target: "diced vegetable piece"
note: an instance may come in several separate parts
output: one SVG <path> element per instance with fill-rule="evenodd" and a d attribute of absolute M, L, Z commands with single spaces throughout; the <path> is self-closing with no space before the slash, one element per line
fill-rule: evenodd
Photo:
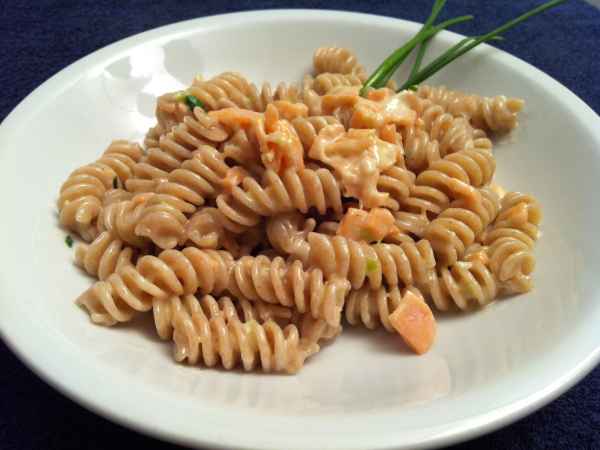
<path fill-rule="evenodd" d="M 395 330 L 398 332 L 408 346 L 418 354 L 422 354 L 428 351 L 431 347 L 435 339 L 436 333 L 436 323 L 432 312 L 428 305 L 420 298 L 409 290 L 404 296 L 400 304 L 390 316 L 390 321 Z"/>

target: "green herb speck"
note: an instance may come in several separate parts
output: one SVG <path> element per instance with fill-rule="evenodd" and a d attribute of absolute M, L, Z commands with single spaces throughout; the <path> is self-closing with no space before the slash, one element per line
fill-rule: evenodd
<path fill-rule="evenodd" d="M 199 107 L 205 110 L 205 108 L 202 102 L 196 97 L 192 95 L 187 95 L 185 98 L 185 102 L 192 111 L 195 107 Z"/>
<path fill-rule="evenodd" d="M 74 242 L 72 237 L 69 235 L 67 235 L 65 239 L 65 241 L 66 245 L 70 248 L 72 247 Z"/>
<path fill-rule="evenodd" d="M 366 270 L 367 274 L 369 274 L 378 270 L 379 266 L 378 261 L 374 259 L 368 258 L 366 262 Z"/>

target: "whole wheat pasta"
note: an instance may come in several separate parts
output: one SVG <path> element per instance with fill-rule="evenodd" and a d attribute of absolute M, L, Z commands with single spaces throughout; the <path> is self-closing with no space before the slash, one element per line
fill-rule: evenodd
<path fill-rule="evenodd" d="M 344 312 L 346 321 L 352 325 L 357 325 L 361 324 L 369 329 L 375 329 L 382 325 L 387 332 L 396 332 L 390 321 L 390 316 L 402 302 L 402 297 L 409 291 L 424 301 L 424 299 L 420 291 L 413 286 L 401 290 L 397 286 L 387 290 L 383 287 L 376 289 L 371 289 L 368 285 L 358 290 L 351 291 L 346 302 L 346 306 Z"/>
<path fill-rule="evenodd" d="M 437 330 L 431 309 L 469 311 L 486 305 L 503 295 L 526 292 L 533 287 L 534 247 L 540 234 L 541 208 L 535 196 L 500 189 L 495 180 L 496 160 L 492 152 L 494 133 L 515 129 L 523 100 L 501 96 L 486 97 L 425 85 L 399 92 L 393 79 L 383 88 L 360 91 L 368 73 L 349 48 L 321 47 L 313 54 L 313 71 L 294 83 L 253 83 L 237 72 L 225 72 L 205 81 L 198 75 L 187 89 L 158 96 L 155 122 L 143 138 L 143 146 L 127 141 L 114 141 L 97 161 L 73 171 L 60 189 L 58 204 L 60 224 L 88 241 L 75 248 L 75 264 L 97 279 L 76 301 L 89 315 L 92 322 L 107 326 L 128 322 L 141 313 L 152 313 L 159 338 L 173 341 L 175 360 L 210 367 L 295 373 L 321 346 L 342 333 L 342 322 L 393 332 L 418 354 L 429 350 Z"/>
<path fill-rule="evenodd" d="M 88 274 L 96 277 L 100 280 L 104 280 L 124 266 L 132 265 L 135 254 L 135 250 L 116 237 L 112 233 L 104 231 L 90 244 L 79 244 L 75 250 L 75 264 L 85 270 Z"/>
<path fill-rule="evenodd" d="M 467 247 L 474 243 L 477 238 L 495 218 L 498 212 L 498 203 L 470 186 L 469 185 L 464 197 L 455 201 L 435 219 L 429 224 L 425 233 L 425 238 L 429 240 L 436 255 L 437 263 L 443 267 L 452 265 L 460 259 Z"/>
<path fill-rule="evenodd" d="M 61 187 L 58 201 L 59 219 L 61 225 L 76 232 L 86 241 L 92 241 L 97 235 L 96 220 L 101 211 L 104 194 L 118 183 L 125 183 L 132 175 L 132 168 L 142 155 L 142 151 L 139 145 L 121 140 L 112 142 L 97 161 L 79 168 L 72 172 Z"/>
<path fill-rule="evenodd" d="M 421 85 L 418 90 L 418 95 L 442 106 L 455 116 L 460 116 L 465 117 L 471 121 L 476 128 L 486 128 L 492 131 L 510 131 L 518 125 L 517 115 L 522 109 L 524 105 L 524 101 L 517 98 L 508 98 L 504 96 L 487 97 L 470 94 L 465 94 L 458 91 L 452 91 L 442 86 L 438 87 L 433 87 L 425 85 Z"/>
<path fill-rule="evenodd" d="M 425 281 L 436 264 L 431 246 L 427 240 L 422 240 L 417 243 L 404 243 L 399 245 L 389 244 L 369 244 L 364 242 L 351 240 L 342 236 L 330 236 L 313 232 L 308 234 L 308 240 L 310 247 L 309 264 L 322 270 L 326 277 L 337 277 L 349 280 L 353 289 L 358 289 L 367 283 L 374 289 L 379 288 L 384 281 L 389 286 L 395 286 L 400 284 L 406 286 Z"/>
<path fill-rule="evenodd" d="M 323 215 L 328 208 L 341 213 L 341 200 L 342 196 L 338 182 L 332 173 L 327 169 L 312 170 L 307 168 L 298 171 L 290 170 L 285 171 L 281 176 L 271 170 L 267 170 L 264 177 L 265 181 L 262 186 L 253 177 L 248 177 L 243 180 L 241 187 L 237 186 L 232 189 L 230 194 L 222 194 L 217 197 L 217 204 L 220 211 L 233 222 L 248 226 L 256 225 L 262 216 L 271 216 L 282 213 L 297 210 L 306 213 L 309 208 L 314 208 Z"/>
<path fill-rule="evenodd" d="M 281 323 L 291 323 L 295 318 L 296 312 L 280 305 L 274 305 L 259 301 L 250 302 L 244 299 L 238 299 L 234 301 L 229 297 L 222 297 L 217 300 L 212 295 L 205 295 L 201 297 L 196 296 L 194 300 L 189 300 L 194 303 L 194 307 L 199 307 L 208 315 L 212 316 L 223 315 L 226 321 L 233 319 L 244 321 L 255 320 L 262 323 L 271 319 Z M 173 297 L 155 298 L 152 308 L 157 335 L 164 340 L 172 339 L 174 319 L 179 307 L 181 306 L 180 297 L 172 296 Z M 193 297 L 189 294 L 181 298 Z"/>
<path fill-rule="evenodd" d="M 280 257 L 270 259 L 262 255 L 257 257 L 246 256 L 235 262 L 233 268 L 233 275 L 228 290 L 239 298 L 246 298 L 250 300 L 261 300 L 295 308 L 301 313 L 307 313 L 316 319 L 322 319 L 332 326 L 339 326 L 342 310 L 346 295 L 350 287 L 348 281 L 344 279 L 336 279 L 324 280 L 323 273 L 318 269 L 304 270 L 301 261 L 295 261 L 289 265 Z"/>
<path fill-rule="evenodd" d="M 347 48 L 335 47 L 321 47 L 314 52 L 313 61 L 313 66 L 315 74 L 329 73 L 350 74 L 356 75 L 360 79 L 361 83 L 365 81 L 367 76 L 364 67 L 359 63 L 357 58 L 353 51 Z"/>
<path fill-rule="evenodd" d="M 186 296 L 181 307 L 175 299 L 176 304 L 173 322 L 174 327 L 173 338 L 175 345 L 175 359 L 193 364 L 202 361 L 206 366 L 211 367 L 219 363 L 226 369 L 233 369 L 239 362 L 247 372 L 259 365 L 265 373 L 271 371 L 295 373 L 302 367 L 305 359 L 319 350 L 319 345 L 311 340 L 302 339 L 296 326 L 291 324 L 282 329 L 275 321 L 269 320 L 262 324 L 253 319 L 244 322 L 234 318 L 227 320 L 223 315 L 207 316 L 204 310 L 196 304 L 197 300 L 192 296 Z"/>

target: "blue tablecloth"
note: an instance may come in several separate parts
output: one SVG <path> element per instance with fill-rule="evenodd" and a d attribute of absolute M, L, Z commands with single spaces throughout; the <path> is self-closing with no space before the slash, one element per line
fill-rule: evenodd
<path fill-rule="evenodd" d="M 234 11 L 280 7 L 295 7 L 341 9 L 379 14 L 423 22 L 429 8 L 430 1 L 340 0 L 275 1 L 263 0 L 228 2 L 217 0 L 142 1 L 98 0 L 1 0 L 0 8 L 0 120 L 4 118 L 27 94 L 48 78 L 71 63 L 99 48 L 136 33 L 181 20 Z M 167 449 L 178 448 L 132 432 L 95 415 L 62 396 L 36 377 L 0 341 L 0 449 L 106 449 L 116 445 L 126 448 Z M 498 46 L 536 66 L 564 84 L 590 105 L 596 112 L 600 111 L 600 11 L 581 1 L 571 1 L 550 13 L 523 24 Z M 600 449 L 600 368 L 596 368 L 582 382 L 558 399 L 538 412 L 504 429 L 453 448 L 458 449 Z M 534 6 L 541 1 L 479 0 L 449 0 L 444 16 L 476 13 L 477 20 L 454 29 L 465 34 L 478 34 Z"/>

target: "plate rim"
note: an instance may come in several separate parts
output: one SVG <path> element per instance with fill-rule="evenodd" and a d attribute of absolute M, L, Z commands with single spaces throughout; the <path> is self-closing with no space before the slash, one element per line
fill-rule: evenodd
<path fill-rule="evenodd" d="M 279 17 L 286 19 L 295 19 L 302 13 L 303 19 L 314 20 L 344 19 L 354 23 L 358 19 L 370 23 L 400 24 L 417 29 L 422 24 L 402 19 L 372 14 L 325 9 L 272 9 L 229 13 L 200 17 L 161 26 L 125 38 L 101 48 L 66 66 L 40 85 L 24 98 L 0 123 L 0 143 L 10 139 L 13 123 L 17 125 L 29 114 L 33 114 L 37 108 L 33 103 L 36 97 L 56 86 L 66 90 L 97 66 L 105 66 L 109 61 L 119 59 L 134 47 L 193 33 L 193 28 L 214 22 L 212 26 L 219 27 L 218 21 L 235 19 L 242 23 L 264 20 L 269 21 Z M 48 358 L 38 358 L 30 334 L 22 331 L 10 317 L 17 313 L 9 308 L 7 315 L 0 314 L 0 336 L 12 352 L 31 370 L 40 378 L 62 394 L 96 414 L 140 432 L 161 439 L 186 445 L 230 448 L 232 444 L 237 448 L 251 449 L 266 448 L 298 448 L 291 444 L 281 446 L 285 439 L 275 444 L 262 442 L 260 447 L 238 440 L 223 439 L 219 442 L 204 435 L 184 436 L 171 429 L 163 429 L 139 417 L 129 417 L 111 406 L 108 391 L 104 392 L 107 398 L 91 393 L 83 385 L 71 386 L 62 377 L 60 366 Z M 492 411 L 483 419 L 480 414 L 459 421 L 468 423 L 416 442 L 395 442 L 396 434 L 389 434 L 390 439 L 379 442 L 373 448 L 382 449 L 413 448 L 427 448 L 452 444 L 479 436 L 505 426 L 531 413 L 552 401 L 579 381 L 600 363 L 600 343 L 592 351 L 569 371 L 549 385 L 504 408 Z M 593 127 L 594 122 L 600 123 L 600 118 L 593 109 L 568 88 L 547 74 L 521 59 L 502 50 L 484 44 L 478 51 L 493 49 L 493 57 L 503 58 L 527 69 L 532 77 L 542 77 L 543 81 L 562 91 L 562 97 L 567 105 L 591 118 L 584 125 L 593 135 L 600 135 Z M 464 36 L 444 30 L 443 35 L 458 40 Z M 67 347 L 58 350 L 68 358 Z M 329 448 L 343 448 L 330 443 Z M 354 448 L 363 448 L 359 442 Z M 316 444 L 316 449 L 323 444 Z"/>

